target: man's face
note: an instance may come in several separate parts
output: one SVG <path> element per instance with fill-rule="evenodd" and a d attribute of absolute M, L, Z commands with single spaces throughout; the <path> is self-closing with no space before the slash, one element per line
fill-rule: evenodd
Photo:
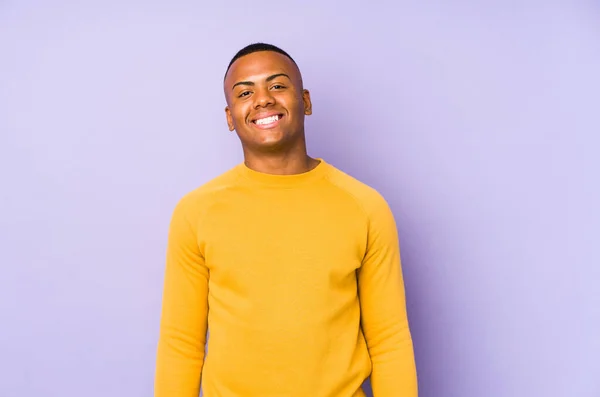
<path fill-rule="evenodd" d="M 312 113 L 309 91 L 303 89 L 301 75 L 296 65 L 284 55 L 270 51 L 259 51 L 242 57 L 235 61 L 228 72 L 224 84 L 225 94 L 227 101 L 226 113 L 229 130 L 236 131 L 245 149 L 256 151 L 292 146 L 304 136 L 304 116 Z"/>

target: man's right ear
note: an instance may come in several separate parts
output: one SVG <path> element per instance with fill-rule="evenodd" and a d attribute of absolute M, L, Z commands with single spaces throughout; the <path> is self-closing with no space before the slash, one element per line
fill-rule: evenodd
<path fill-rule="evenodd" d="M 234 129 L 233 119 L 231 115 L 231 112 L 228 106 L 225 108 L 226 118 L 226 119 L 229 131 L 234 131 L 235 127 Z"/>

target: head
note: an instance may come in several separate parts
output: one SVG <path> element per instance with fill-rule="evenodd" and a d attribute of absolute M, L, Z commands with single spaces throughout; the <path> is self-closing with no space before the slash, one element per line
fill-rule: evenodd
<path fill-rule="evenodd" d="M 304 117 L 312 113 L 312 108 L 309 91 L 304 88 L 300 71 L 294 60 L 284 51 L 277 47 L 267 44 L 258 43 L 247 46 L 238 52 L 231 61 L 225 75 L 224 88 L 227 105 L 225 109 L 227 124 L 230 131 L 236 131 L 245 152 L 257 153 L 267 151 L 286 151 L 299 147 L 305 148 L 304 127 Z"/>

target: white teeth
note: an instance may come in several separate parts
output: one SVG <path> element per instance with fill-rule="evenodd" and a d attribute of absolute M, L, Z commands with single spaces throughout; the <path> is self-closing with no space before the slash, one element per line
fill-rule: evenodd
<path fill-rule="evenodd" d="M 278 121 L 279 117 L 278 115 L 274 115 L 269 117 L 256 120 L 255 124 L 260 125 L 269 124 Z"/>

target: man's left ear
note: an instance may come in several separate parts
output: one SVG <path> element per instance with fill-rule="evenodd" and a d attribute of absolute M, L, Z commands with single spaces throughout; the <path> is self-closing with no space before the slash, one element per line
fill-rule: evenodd
<path fill-rule="evenodd" d="M 304 112 L 305 115 L 311 115 L 312 113 L 312 105 L 310 97 L 310 92 L 306 89 L 304 89 L 303 92 Z"/>

